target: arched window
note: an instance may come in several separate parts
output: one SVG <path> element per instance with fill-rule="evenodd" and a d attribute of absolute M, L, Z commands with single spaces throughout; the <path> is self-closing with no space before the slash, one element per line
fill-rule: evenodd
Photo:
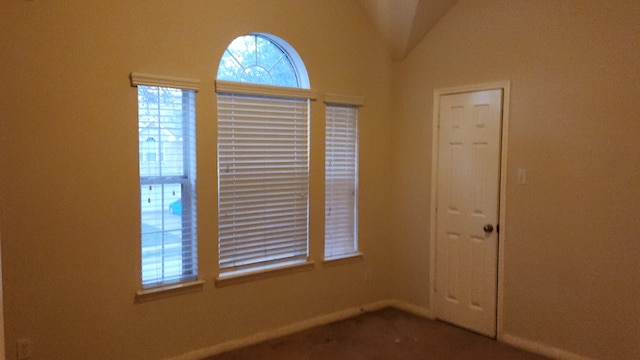
<path fill-rule="evenodd" d="M 261 33 L 254 33 L 238 37 L 229 44 L 220 61 L 217 76 L 218 80 L 231 81 L 267 85 L 302 88 L 309 89 L 309 82 L 307 73 L 299 54 L 286 41 L 273 35 Z"/>
<path fill-rule="evenodd" d="M 220 279 L 248 272 L 260 271 L 283 266 L 304 265 L 308 262 L 309 154 L 309 102 L 316 97 L 309 89 L 309 79 L 301 57 L 287 42 L 270 34 L 256 33 L 238 37 L 230 43 L 220 60 L 216 83 L 218 119 L 218 242 Z"/>

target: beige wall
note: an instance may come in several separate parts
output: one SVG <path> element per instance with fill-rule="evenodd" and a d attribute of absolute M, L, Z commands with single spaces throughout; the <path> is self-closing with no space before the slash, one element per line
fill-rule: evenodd
<path fill-rule="evenodd" d="M 160 2 L 115 0 L 104 2 L 34 0 L 1 2 L 0 43 L 0 216 L 7 358 L 15 359 L 15 341 L 23 337 L 33 340 L 34 359 L 157 359 L 177 355 L 370 302 L 394 298 L 426 308 L 430 306 L 428 282 L 432 90 L 436 88 L 511 80 L 511 111 L 508 158 L 504 290 L 504 333 L 586 356 L 602 359 L 639 359 L 640 275 L 640 186 L 640 120 L 640 6 L 633 0 L 461 0 L 405 60 L 392 65 L 378 37 L 354 2 L 278 0 Z M 213 286 L 216 269 L 215 71 L 225 46 L 236 36 L 253 31 L 270 32 L 289 41 L 306 62 L 313 90 L 366 96 L 361 115 L 361 147 L 360 238 L 364 261 L 332 267 L 321 266 L 323 225 L 323 110 L 321 100 L 312 105 L 311 258 L 318 263 L 312 271 L 220 288 Z M 203 292 L 135 305 L 134 292 L 139 289 L 138 197 L 136 93 L 126 78 L 131 71 L 201 79 L 203 84 L 197 98 L 200 276 L 207 281 Z M 528 184 L 516 186 L 514 178 L 516 167 L 528 169 Z"/>
<path fill-rule="evenodd" d="M 31 338 L 35 359 L 60 360 L 85 359 L 158 359 L 182 354 L 230 340 L 390 297 L 387 241 L 391 230 L 390 120 L 391 59 L 356 4 L 339 0 L 309 1 L 290 0 L 194 1 L 15 1 L 1 2 L 0 39 L 0 209 L 7 357 L 14 360 L 16 339 Z M 321 98 L 312 104 L 311 257 L 317 266 L 311 271 L 217 289 L 212 281 L 216 274 L 216 118 L 214 82 L 219 60 L 228 43 L 237 36 L 254 31 L 267 32 L 282 37 L 295 47 L 306 63 L 313 91 L 365 96 L 366 103 L 361 113 L 361 167 L 360 238 L 364 261 L 332 267 L 322 267 L 324 108 Z M 197 97 L 197 125 L 200 275 L 206 282 L 203 292 L 135 305 L 134 294 L 140 283 L 138 153 L 136 89 L 129 86 L 128 76 L 131 71 L 200 79 L 203 83 Z"/>
<path fill-rule="evenodd" d="M 395 260 L 396 294 L 400 299 L 425 306 L 429 306 L 427 282 L 429 277 L 428 253 L 433 89 L 499 81 L 511 81 L 506 212 L 504 274 L 504 333 L 541 344 L 597 359 L 640 359 L 640 260 L 640 63 L 640 4 L 634 0 L 603 1 L 599 0 L 552 1 L 548 0 L 461 0 L 404 61 L 397 64 L 394 91 L 393 161 L 394 183 L 394 238 L 398 256 Z M 527 168 L 527 185 L 516 185 L 515 176 L 517 167 Z"/>

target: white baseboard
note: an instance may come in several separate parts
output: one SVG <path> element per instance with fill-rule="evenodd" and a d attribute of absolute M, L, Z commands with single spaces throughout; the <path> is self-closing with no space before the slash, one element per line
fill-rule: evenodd
<path fill-rule="evenodd" d="M 429 319 L 435 319 L 430 309 L 393 299 L 366 304 L 358 307 L 350 308 L 278 328 L 257 333 L 244 338 L 229 341 L 190 352 L 176 357 L 163 359 L 167 360 L 198 360 L 218 354 L 288 335 L 317 326 L 323 325 L 353 317 L 366 312 L 370 312 L 392 307 Z M 498 340 L 517 348 L 558 360 L 596 360 L 587 357 L 513 335 L 504 332 Z"/>
<path fill-rule="evenodd" d="M 394 299 L 386 302 L 388 304 L 387 307 L 390 306 L 418 316 L 433 320 L 434 317 L 430 309 L 411 304 Z"/>
<path fill-rule="evenodd" d="M 372 303 L 331 313 L 278 328 L 261 332 L 255 334 L 241 339 L 233 340 L 197 350 L 175 357 L 163 359 L 166 360 L 198 360 L 218 354 L 288 335 L 317 326 L 323 325 L 353 317 L 365 312 L 377 311 L 389 307 L 393 307 L 424 317 L 431 318 L 429 310 L 413 305 L 395 300 L 386 300 Z"/>
<path fill-rule="evenodd" d="M 553 359 L 564 360 L 596 360 L 591 358 L 550 346 L 546 344 L 540 343 L 509 334 L 504 334 L 498 339 L 501 341 L 514 347 L 545 356 Z"/>

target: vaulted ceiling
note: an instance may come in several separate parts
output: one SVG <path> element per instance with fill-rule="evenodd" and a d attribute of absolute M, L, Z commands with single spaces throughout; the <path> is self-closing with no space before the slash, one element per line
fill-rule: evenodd
<path fill-rule="evenodd" d="M 394 59 L 402 59 L 431 29 L 435 24 L 454 4 L 458 0 L 357 0 L 360 5 L 373 22 L 386 43 Z"/>

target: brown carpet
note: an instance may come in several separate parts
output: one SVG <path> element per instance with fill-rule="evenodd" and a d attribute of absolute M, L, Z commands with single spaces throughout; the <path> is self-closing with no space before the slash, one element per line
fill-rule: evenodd
<path fill-rule="evenodd" d="M 498 360 L 508 359 L 513 360 L 542 360 L 547 358 L 513 348 L 507 345 L 463 329 L 440 322 L 426 319 L 392 308 L 364 314 L 353 318 L 306 330 L 287 336 L 214 356 L 202 360 L 247 360 L 266 359 L 289 360 L 339 360 L 343 359 L 354 360 L 396 359 L 411 360 L 424 360 L 428 359 L 447 360 L 487 359 Z"/>

